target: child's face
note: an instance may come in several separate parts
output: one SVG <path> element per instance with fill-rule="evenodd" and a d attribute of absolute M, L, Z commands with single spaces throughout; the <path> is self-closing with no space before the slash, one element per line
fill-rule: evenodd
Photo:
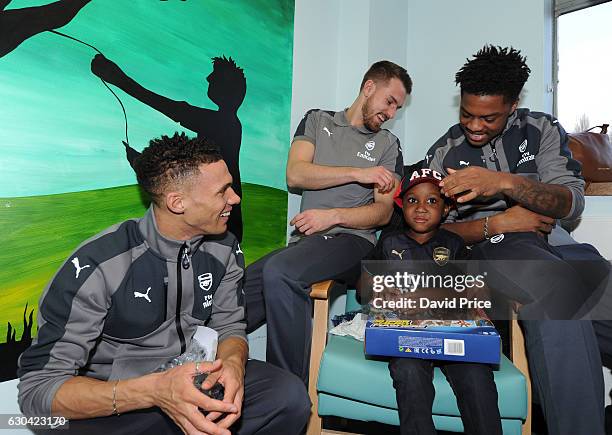
<path fill-rule="evenodd" d="M 403 198 L 403 211 L 404 219 L 414 234 L 425 234 L 433 232 L 437 229 L 441 221 L 448 210 L 437 186 L 428 182 L 423 182 L 416 185 L 406 192 Z"/>

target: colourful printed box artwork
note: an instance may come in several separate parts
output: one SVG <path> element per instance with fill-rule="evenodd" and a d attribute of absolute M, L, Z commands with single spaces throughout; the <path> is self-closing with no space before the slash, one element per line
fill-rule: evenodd
<path fill-rule="evenodd" d="M 501 341 L 498 333 L 490 321 L 486 320 L 424 320 L 378 319 L 370 318 L 366 324 L 365 341 L 365 353 L 371 355 L 457 361 L 476 362 L 492 364 L 499 364 L 501 355 Z"/>

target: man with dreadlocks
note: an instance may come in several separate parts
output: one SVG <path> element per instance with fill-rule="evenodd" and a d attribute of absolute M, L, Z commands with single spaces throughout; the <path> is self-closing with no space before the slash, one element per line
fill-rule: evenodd
<path fill-rule="evenodd" d="M 485 261 L 489 284 L 499 292 L 523 305 L 519 312 L 525 334 L 530 366 L 535 388 L 542 404 L 550 434 L 600 434 L 604 432 L 602 371 L 596 332 L 601 333 L 606 325 L 600 322 L 567 320 L 580 317 L 586 309 L 585 301 L 595 288 L 605 286 L 610 266 L 592 246 L 576 243 L 556 220 L 577 219 L 584 209 L 584 185 L 580 163 L 572 158 L 566 133 L 553 116 L 518 107 L 519 95 L 531 72 L 519 50 L 486 45 L 456 73 L 456 82 L 461 90 L 459 123 L 450 128 L 428 151 L 425 164 L 446 176 L 441 184 L 444 195 L 456 198 L 457 207 L 446 221 L 445 228 L 457 233 L 473 246 L 473 258 Z M 572 260 L 585 260 L 578 266 Z"/>

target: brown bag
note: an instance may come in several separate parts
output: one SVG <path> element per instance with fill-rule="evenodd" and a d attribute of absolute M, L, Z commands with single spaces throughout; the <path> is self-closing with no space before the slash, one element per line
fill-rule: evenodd
<path fill-rule="evenodd" d="M 582 163 L 582 175 L 587 183 L 612 182 L 612 146 L 610 142 L 610 138 L 607 134 L 608 123 L 600 126 L 593 127 L 585 132 L 568 134 L 569 138 L 569 147 L 574 158 Z M 602 128 L 600 133 L 589 132 L 594 128 Z"/>

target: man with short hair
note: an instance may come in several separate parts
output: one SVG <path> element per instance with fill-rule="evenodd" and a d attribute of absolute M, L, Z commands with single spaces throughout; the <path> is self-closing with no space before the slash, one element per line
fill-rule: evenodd
<path fill-rule="evenodd" d="M 128 94 L 190 130 L 197 133 L 198 137 L 205 138 L 218 146 L 233 180 L 232 188 L 241 197 L 242 190 L 239 161 L 242 137 L 242 125 L 237 112 L 245 99 L 247 84 L 243 69 L 230 57 L 220 56 L 212 57 L 213 71 L 205 78 L 208 84 L 207 97 L 218 106 L 218 110 L 195 106 L 184 101 L 177 101 L 149 90 L 127 75 L 117 64 L 100 54 L 96 54 L 91 63 L 91 71 L 104 81 L 115 85 Z M 238 241 L 242 242 L 243 230 L 242 214 L 240 204 L 235 204 L 228 225 L 229 231 L 235 235 Z M 133 161 L 139 153 L 124 142 L 128 161 L 133 167 Z"/>
<path fill-rule="evenodd" d="M 584 209 L 584 185 L 580 163 L 573 159 L 567 144 L 567 135 L 556 119 L 549 115 L 518 107 L 519 95 L 530 73 L 524 57 L 515 49 L 486 45 L 456 73 L 456 83 L 461 87 L 460 122 L 448 130 L 427 153 L 426 165 L 444 174 L 442 188 L 445 195 L 456 199 L 457 207 L 447 219 L 445 228 L 457 233 L 473 246 L 472 258 L 486 261 L 489 282 L 494 289 L 523 304 L 519 314 L 525 334 L 530 368 L 536 392 L 543 406 L 549 434 L 603 434 L 603 386 L 601 364 L 595 330 L 597 322 L 570 320 L 582 316 L 585 302 L 597 287 L 605 286 L 610 266 L 591 245 L 576 243 L 556 221 L 562 219 L 577 219 Z"/>
<path fill-rule="evenodd" d="M 376 229 L 389 221 L 393 207 L 393 192 L 404 167 L 398 138 L 381 126 L 384 122 L 393 118 L 412 89 L 412 82 L 405 69 L 389 61 L 380 61 L 372 65 L 363 78 L 358 96 L 349 108 L 338 112 L 315 109 L 308 111 L 298 126 L 292 142 L 287 165 L 287 183 L 289 188 L 302 190 L 301 211 L 289 222 L 296 227 L 288 246 L 265 256 L 247 268 L 245 288 L 248 331 L 254 330 L 267 320 L 267 361 L 291 371 L 307 382 L 308 375 L 311 329 L 311 302 L 309 296 L 311 284 L 328 279 L 348 279 L 362 258 L 374 247 Z"/>
<path fill-rule="evenodd" d="M 248 346 L 246 342 L 242 284 L 244 260 L 236 238 L 226 230 L 229 214 L 240 199 L 232 189 L 232 178 L 218 150 L 202 140 L 177 134 L 153 140 L 134 163 L 139 184 L 150 196 L 153 204 L 143 218 L 129 220 L 111 227 L 83 243 L 60 268 L 43 293 L 39 306 L 38 337 L 19 359 L 19 404 L 25 415 L 60 415 L 69 419 L 73 433 L 135 434 L 148 433 L 230 434 L 229 427 L 241 434 L 299 434 L 309 415 L 310 405 L 304 386 L 296 377 L 265 363 L 247 360 Z M 204 325 L 218 332 L 217 360 L 213 362 L 192 362 L 161 372 L 154 371 L 175 357 L 184 354 L 194 336 Z M 194 387 L 194 376 L 202 372 L 210 373 L 202 387 L 209 389 L 217 382 L 224 386 L 223 400 L 210 398 Z"/>

